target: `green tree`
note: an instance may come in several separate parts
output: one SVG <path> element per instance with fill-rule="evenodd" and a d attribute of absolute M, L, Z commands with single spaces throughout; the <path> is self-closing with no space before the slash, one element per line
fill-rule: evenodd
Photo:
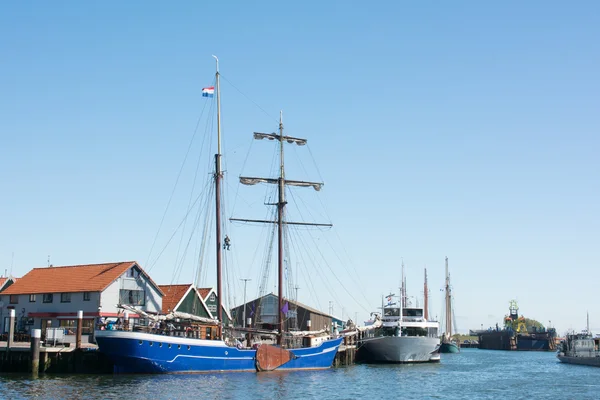
<path fill-rule="evenodd" d="M 543 324 L 538 321 L 533 319 L 525 318 L 525 324 L 528 332 L 530 332 L 534 330 L 533 328 L 538 331 L 545 330 L 545 328 Z"/>

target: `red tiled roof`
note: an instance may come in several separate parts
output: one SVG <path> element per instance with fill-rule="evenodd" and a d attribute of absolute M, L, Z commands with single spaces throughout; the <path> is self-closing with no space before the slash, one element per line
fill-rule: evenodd
<path fill-rule="evenodd" d="M 192 284 L 176 284 L 174 285 L 160 285 L 159 287 L 164 294 L 162 301 L 162 313 L 167 314 L 171 311 L 173 311 L 175 306 L 179 303 L 188 290 Z"/>
<path fill-rule="evenodd" d="M 208 295 L 212 289 L 213 288 L 198 288 L 197 290 L 203 300 L 207 300 L 206 299 Z"/>
<path fill-rule="evenodd" d="M 86 291 L 93 292 L 98 292 L 102 291 L 134 265 L 140 266 L 134 261 L 99 264 L 67 266 L 57 267 L 34 268 L 4 291 L 2 294 L 30 294 L 53 293 L 84 292 Z M 149 277 L 147 278 L 156 286 Z"/>

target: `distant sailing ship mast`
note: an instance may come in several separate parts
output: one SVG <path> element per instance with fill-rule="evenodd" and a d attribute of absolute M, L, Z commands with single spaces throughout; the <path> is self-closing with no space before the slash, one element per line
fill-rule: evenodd
<path fill-rule="evenodd" d="M 449 341 L 452 335 L 452 315 L 451 296 L 451 292 L 449 275 L 448 266 L 448 257 L 445 257 L 445 272 L 446 276 L 445 285 L 445 315 L 446 319 L 445 324 L 446 329 L 445 336 L 446 340 Z"/>
<path fill-rule="evenodd" d="M 407 301 L 406 289 L 406 285 L 405 268 L 403 260 L 401 265 L 402 267 L 402 277 L 401 298 L 401 308 L 405 310 Z"/>
<path fill-rule="evenodd" d="M 454 316 L 452 308 L 452 297 L 449 273 L 448 266 L 448 257 L 445 257 L 445 271 L 446 275 L 445 288 L 445 328 L 446 330 L 442 338 L 442 342 L 440 352 L 445 353 L 457 353 L 460 351 L 459 344 L 452 342 L 453 318 Z"/>
<path fill-rule="evenodd" d="M 425 267 L 424 272 L 424 316 L 425 320 L 429 320 L 428 309 L 429 308 L 428 303 L 428 291 L 427 274 L 427 270 Z"/>
<path fill-rule="evenodd" d="M 285 178 L 284 157 L 284 142 L 295 144 L 301 146 L 306 145 L 307 140 L 283 135 L 283 131 L 282 112 L 280 112 L 279 129 L 279 133 L 262 133 L 254 132 L 254 139 L 260 140 L 264 139 L 275 140 L 279 140 L 280 150 L 279 178 L 273 178 L 245 177 L 240 177 L 240 183 L 247 185 L 253 185 L 259 183 L 278 184 L 278 202 L 268 204 L 277 206 L 277 220 L 273 221 L 267 220 L 259 220 L 230 218 L 231 221 L 251 222 L 262 223 L 272 223 L 277 224 L 278 238 L 278 311 L 277 316 L 278 336 L 277 341 L 280 346 L 282 343 L 284 328 L 283 304 L 284 248 L 283 244 L 284 238 L 284 225 L 316 226 L 331 227 L 333 224 L 307 223 L 285 221 L 285 207 L 287 203 L 285 199 L 285 185 L 305 187 L 312 187 L 318 192 L 324 183 L 289 180 Z"/>

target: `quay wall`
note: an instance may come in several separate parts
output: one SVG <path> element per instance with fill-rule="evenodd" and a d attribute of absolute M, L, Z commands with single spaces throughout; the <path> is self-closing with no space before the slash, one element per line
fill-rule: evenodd
<path fill-rule="evenodd" d="M 49 348 L 41 347 L 39 355 L 39 366 L 38 373 L 83 373 L 87 374 L 102 373 L 113 373 L 113 364 L 106 356 L 95 348 L 84 348 L 78 349 L 66 347 L 60 348 Z M 32 350 L 28 347 L 19 346 L 10 348 L 4 347 L 0 347 L 0 373 L 25 373 L 32 372 Z"/>

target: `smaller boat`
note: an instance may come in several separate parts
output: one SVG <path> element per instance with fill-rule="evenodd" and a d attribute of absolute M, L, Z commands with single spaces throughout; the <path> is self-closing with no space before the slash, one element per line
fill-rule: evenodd
<path fill-rule="evenodd" d="M 576 334 L 568 334 L 561 344 L 558 351 L 557 357 L 561 362 L 565 363 L 600 367 L 600 352 L 599 350 L 600 338 L 594 338 L 589 331 L 589 315 L 588 318 L 588 327 L 585 332 Z"/>
<path fill-rule="evenodd" d="M 445 259 L 445 271 L 446 275 L 445 286 L 445 333 L 443 334 L 440 349 L 440 353 L 459 353 L 460 351 L 459 343 L 452 339 L 453 319 L 454 316 L 452 304 L 453 300 L 452 298 L 449 273 L 448 268 L 448 256 Z"/>

